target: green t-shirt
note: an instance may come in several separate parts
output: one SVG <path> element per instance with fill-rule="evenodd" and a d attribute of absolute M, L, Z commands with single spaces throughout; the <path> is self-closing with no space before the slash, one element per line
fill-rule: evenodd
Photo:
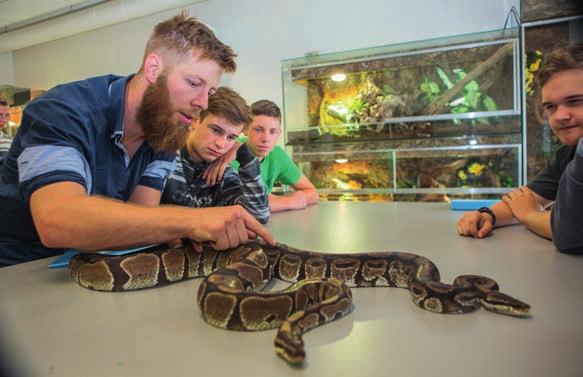
<path fill-rule="evenodd" d="M 261 176 L 264 182 L 267 192 L 271 193 L 275 182 L 277 181 L 287 185 L 293 185 L 298 182 L 302 175 L 302 173 L 289 156 L 280 146 L 275 146 L 263 160 L 260 165 Z M 239 165 L 235 159 L 231 164 L 238 171 Z"/>

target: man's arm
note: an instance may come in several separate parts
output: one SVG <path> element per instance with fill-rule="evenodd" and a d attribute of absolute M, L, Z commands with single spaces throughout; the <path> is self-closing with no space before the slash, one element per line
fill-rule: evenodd
<path fill-rule="evenodd" d="M 318 200 L 318 194 L 314 185 L 310 182 L 306 176 L 302 174 L 299 180 L 294 184 L 292 186 L 296 191 L 290 194 L 281 196 L 269 194 L 269 203 L 271 211 L 274 212 L 282 211 L 292 209 L 301 209 L 305 208 L 309 205 L 316 203 Z"/>
<path fill-rule="evenodd" d="M 583 206 L 583 139 L 580 138 L 574 158 L 568 166 L 560 181 L 557 198 L 554 208 L 552 209 L 551 222 L 553 241 L 558 251 L 566 253 L 579 254 L 583 254 L 583 217 L 581 213 Z"/>
<path fill-rule="evenodd" d="M 242 145 L 237 152 L 237 160 L 240 165 L 238 173 L 228 166 L 225 172 L 221 191 L 215 198 L 217 205 L 238 204 L 242 206 L 254 216 L 260 223 L 267 223 L 270 216 L 270 211 L 266 188 L 262 180 L 260 173 L 260 165 L 259 161 L 250 151 L 246 145 Z"/>
<path fill-rule="evenodd" d="M 245 242 L 251 237 L 258 235 L 262 237 L 269 243 L 274 243 L 272 236 L 250 215 L 240 206 L 195 209 L 175 206 L 149 207 L 125 203 L 105 198 L 86 195 L 84 186 L 73 182 L 59 182 L 42 187 L 33 193 L 30 200 L 31 213 L 41 241 L 45 246 L 53 248 L 74 248 L 82 250 L 95 250 L 132 247 L 156 243 L 162 243 L 181 238 L 189 238 L 200 242 L 209 241 L 218 249 L 233 247 Z"/>

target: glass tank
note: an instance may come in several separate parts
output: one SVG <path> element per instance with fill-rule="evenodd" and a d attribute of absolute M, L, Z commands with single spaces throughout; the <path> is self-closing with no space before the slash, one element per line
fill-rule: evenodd
<path fill-rule="evenodd" d="M 323 55 L 311 55 L 282 62 L 285 139 L 294 159 L 325 198 L 385 200 L 443 200 L 453 196 L 487 197 L 505 192 L 521 183 L 521 152 L 522 144 L 519 75 L 519 42 L 517 29 L 505 30 L 378 47 Z"/>

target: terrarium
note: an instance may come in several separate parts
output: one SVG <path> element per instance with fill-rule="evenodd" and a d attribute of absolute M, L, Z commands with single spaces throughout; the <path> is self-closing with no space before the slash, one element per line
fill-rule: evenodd
<path fill-rule="evenodd" d="M 361 198 L 390 200 L 399 195 L 406 195 L 413 200 L 442 200 L 448 196 L 485 196 L 498 195 L 521 183 L 522 171 L 521 165 L 522 146 L 519 74 L 519 40 L 516 28 L 490 32 L 363 49 L 323 55 L 311 55 L 282 62 L 284 104 L 285 140 L 294 158 L 323 195 L 335 198 Z"/>

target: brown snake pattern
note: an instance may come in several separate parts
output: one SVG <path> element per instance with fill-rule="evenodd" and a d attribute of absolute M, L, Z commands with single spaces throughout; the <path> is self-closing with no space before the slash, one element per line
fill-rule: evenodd
<path fill-rule="evenodd" d="M 126 291 L 159 286 L 187 279 L 206 276 L 199 288 L 197 300 L 204 319 L 210 324 L 224 329 L 253 331 L 279 328 L 275 341 L 276 352 L 289 363 L 301 363 L 305 356 L 302 334 L 311 329 L 339 318 L 350 312 L 352 303 L 350 287 L 367 287 L 382 286 L 406 288 L 410 291 L 414 303 L 426 310 L 439 313 L 455 314 L 471 312 L 482 306 L 493 312 L 518 316 L 529 316 L 530 306 L 499 291 L 497 283 L 488 277 L 469 275 L 458 276 L 451 285 L 441 282 L 438 269 L 429 259 L 415 254 L 396 252 L 382 252 L 351 254 L 330 254 L 304 251 L 280 244 L 274 247 L 262 243 L 253 242 L 221 253 L 205 245 L 201 254 L 191 245 L 172 249 L 158 248 L 145 252 L 120 256 L 106 256 L 98 254 L 79 254 L 70 261 L 69 271 L 72 278 L 86 288 L 103 291 Z M 295 283 L 284 290 L 261 292 L 273 277 Z"/>

